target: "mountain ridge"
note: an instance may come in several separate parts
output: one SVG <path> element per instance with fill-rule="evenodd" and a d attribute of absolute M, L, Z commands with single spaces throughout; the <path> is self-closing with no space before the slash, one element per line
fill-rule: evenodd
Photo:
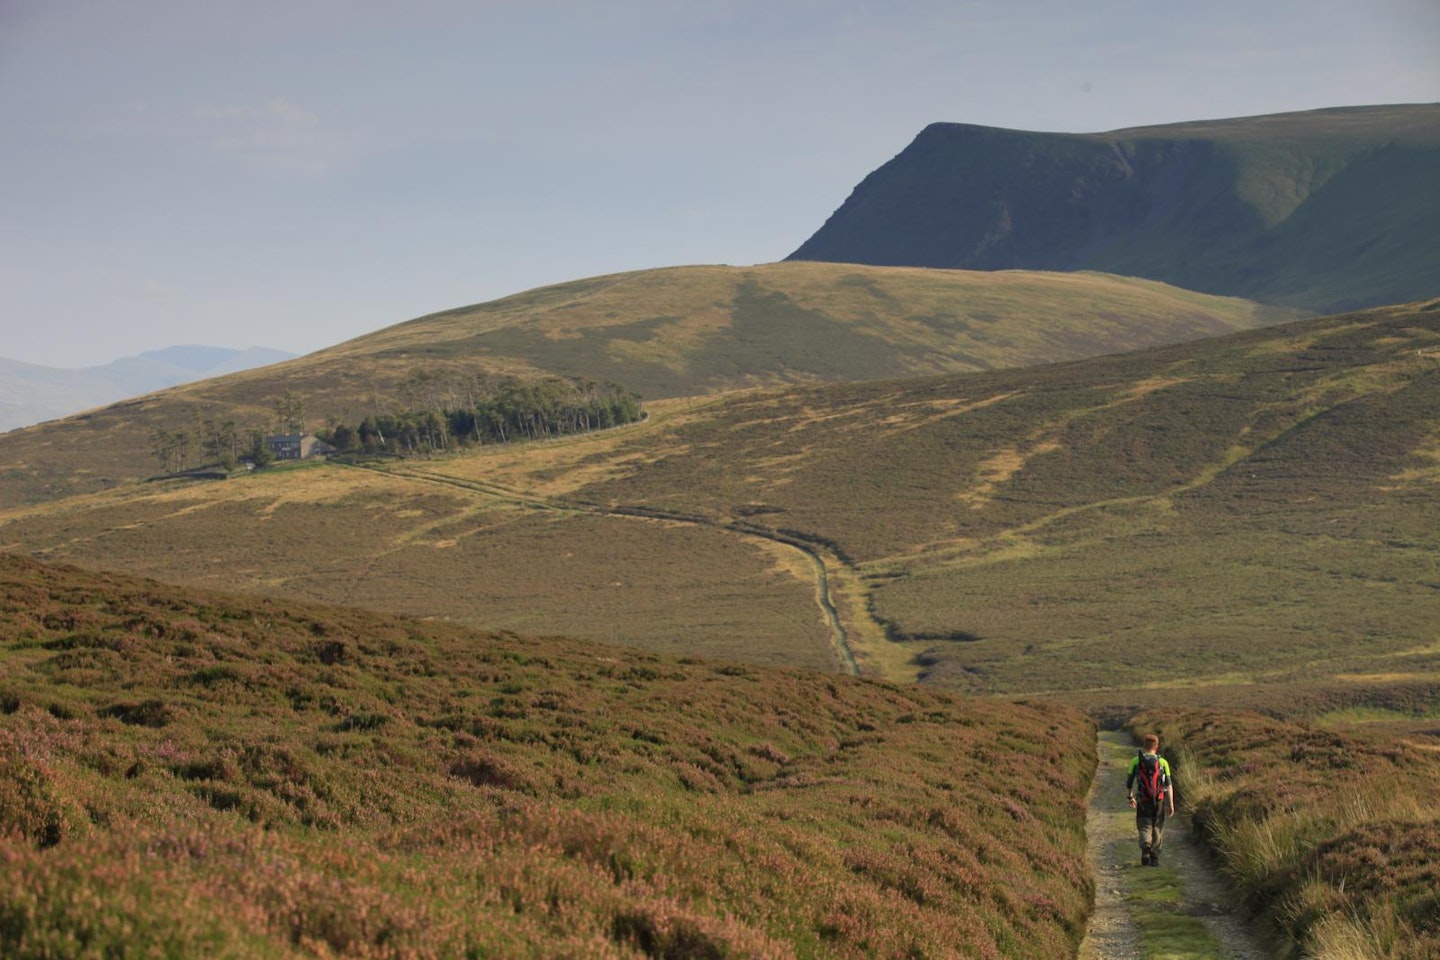
<path fill-rule="evenodd" d="M 950 123 L 929 124 L 899 155 L 867 176 L 819 230 L 786 259 L 977 269 L 1094 270 L 1152 278 L 1190 289 L 1300 307 L 1325 313 L 1425 299 L 1440 291 L 1440 103 L 1341 108 L 1123 129 L 1091 134 L 1049 133 Z"/>

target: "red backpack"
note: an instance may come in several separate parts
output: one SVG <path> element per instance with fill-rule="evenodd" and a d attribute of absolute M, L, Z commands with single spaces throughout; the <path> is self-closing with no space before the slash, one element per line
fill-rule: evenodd
<path fill-rule="evenodd" d="M 1168 785 L 1158 756 L 1145 754 L 1141 751 L 1136 769 L 1135 795 L 1138 806 L 1153 807 L 1159 804 Z"/>

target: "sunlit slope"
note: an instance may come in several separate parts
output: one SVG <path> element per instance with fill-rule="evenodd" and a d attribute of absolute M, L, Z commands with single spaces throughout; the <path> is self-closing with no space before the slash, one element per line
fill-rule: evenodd
<path fill-rule="evenodd" d="M 1358 691 L 1437 683 L 1440 669 L 1440 307 L 1421 304 L 1303 322 L 1206 341 L 1046 367 L 972 375 L 817 386 L 657 403 L 649 422 L 588 437 L 490 448 L 452 459 L 403 463 L 381 473 L 332 465 L 194 486 L 139 488 L 0 513 L 0 547 L 176 580 L 320 599 L 535 632 L 553 632 L 822 669 L 856 669 L 983 692 L 1052 692 L 1091 702 L 1142 704 L 1203 697 L 1299 696 L 1309 684 Z"/>
<path fill-rule="evenodd" d="M 713 517 L 811 537 L 862 579 L 854 607 L 870 607 L 895 640 L 871 659 L 887 670 L 979 691 L 1079 690 L 1214 683 L 1247 684 L 1434 682 L 1440 669 L 1440 307 L 1417 305 L 1312 321 L 1195 344 L 1045 368 L 977 376 L 809 389 L 731 399 L 673 429 L 638 435 L 577 464 L 591 471 L 604 459 L 617 473 L 564 492 L 573 498 Z M 540 477 L 565 477 L 553 462 Z"/>
<path fill-rule="evenodd" d="M 1158 279 L 1184 287 L 1331 312 L 1440 296 L 1440 103 L 1342 108 L 1157 126 L 1088 134 L 1030 132 L 954 123 L 933 123 L 896 157 L 864 179 L 835 214 L 791 256 L 803 260 L 979 269 L 1094 270 Z"/>
<path fill-rule="evenodd" d="M 1239 300 L 1198 295 L 1157 283 L 1102 275 L 996 274 L 819 264 L 780 264 L 754 267 L 685 267 L 607 276 L 548 287 L 403 323 L 291 362 L 172 390 L 0 437 L 0 505 L 100 489 L 158 471 L 151 449 L 154 430 L 191 431 L 198 422 L 232 420 L 242 430 L 275 428 L 275 399 L 288 390 L 300 399 L 311 426 L 414 406 L 463 404 L 477 378 L 567 376 L 614 381 L 650 400 L 764 385 L 962 372 L 1045 363 L 1248 329 L 1294 316 Z"/>
<path fill-rule="evenodd" d="M 1076 711 L 961 699 L 950 693 L 816 674 L 665 657 L 615 647 L 483 633 L 330 608 L 186 591 L 122 576 L 102 576 L 0 556 L 0 854 L 8 870 L 0 892 L 0 956 L 273 957 L 831 957 L 918 956 L 1059 957 L 1073 954 L 1088 909 L 1083 796 L 1093 765 L 1093 725 Z"/>
<path fill-rule="evenodd" d="M 1160 284 L 1116 276 L 978 272 L 792 263 L 744 267 L 709 266 L 661 269 L 581 280 L 414 320 L 326 351 L 322 358 L 476 359 L 522 375 L 539 373 L 612 379 L 651 398 L 694 395 L 744 387 L 809 381 L 872 379 L 1023 366 L 1189 339 L 1276 322 L 1284 315 L 1241 300 L 1207 297 Z"/>

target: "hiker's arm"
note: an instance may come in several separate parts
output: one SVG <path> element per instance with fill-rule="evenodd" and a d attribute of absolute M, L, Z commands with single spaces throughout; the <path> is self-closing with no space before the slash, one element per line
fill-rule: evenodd
<path fill-rule="evenodd" d="M 1126 782 L 1127 798 L 1130 807 L 1135 808 L 1137 804 L 1133 789 L 1136 776 L 1137 765 L 1137 761 L 1132 759 L 1127 775 Z"/>

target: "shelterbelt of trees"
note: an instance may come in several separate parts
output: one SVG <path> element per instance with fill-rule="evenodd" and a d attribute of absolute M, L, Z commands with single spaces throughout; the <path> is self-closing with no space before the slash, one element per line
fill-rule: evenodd
<path fill-rule="evenodd" d="M 493 385 L 468 388 L 463 403 L 449 404 L 432 400 L 424 405 L 396 412 L 369 416 L 356 425 L 341 423 L 316 434 L 342 452 L 358 451 L 409 454 L 433 452 L 473 443 L 491 443 L 574 434 L 636 422 L 645 415 L 638 395 L 615 383 L 573 379 L 549 378 L 541 381 L 505 380 Z"/>
<path fill-rule="evenodd" d="M 443 378 L 417 373 L 401 384 L 400 396 L 382 402 L 393 408 L 352 424 L 337 419 L 314 433 L 340 451 L 416 455 L 442 451 L 474 443 L 493 443 L 581 433 L 638 421 L 645 416 L 640 396 L 618 384 L 580 379 L 550 378 L 528 382 L 510 377 L 496 382 L 483 377 Z M 235 420 L 196 415 L 183 429 L 154 429 L 150 435 L 151 452 L 162 472 L 170 474 L 216 466 L 230 471 L 242 457 L 264 466 L 273 459 L 265 439 L 269 433 L 304 433 L 308 431 L 305 397 L 289 389 L 272 402 L 273 418 L 262 424 L 238 425 Z"/>

